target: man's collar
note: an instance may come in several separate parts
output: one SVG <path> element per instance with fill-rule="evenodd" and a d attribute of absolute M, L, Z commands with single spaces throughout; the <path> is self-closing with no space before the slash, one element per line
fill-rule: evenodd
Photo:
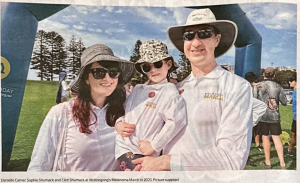
<path fill-rule="evenodd" d="M 230 71 L 225 71 L 222 67 L 218 65 L 219 66 L 217 66 L 210 72 L 206 75 L 205 76 L 201 76 L 197 78 L 194 75 L 192 71 L 191 73 L 186 79 L 186 81 L 191 81 L 199 78 L 203 78 L 216 79 L 222 76 L 224 72 L 228 72 Z"/>

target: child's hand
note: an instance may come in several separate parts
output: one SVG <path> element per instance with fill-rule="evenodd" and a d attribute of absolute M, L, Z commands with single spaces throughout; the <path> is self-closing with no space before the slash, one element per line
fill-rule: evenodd
<path fill-rule="evenodd" d="M 143 154 L 143 155 L 147 156 L 152 155 L 155 151 L 152 147 L 149 141 L 142 140 L 140 141 L 139 142 L 139 146 L 140 150 Z"/>
<path fill-rule="evenodd" d="M 119 134 L 123 137 L 128 137 L 133 133 L 135 129 L 135 125 L 134 124 L 130 124 L 125 122 L 118 122 L 115 127 L 115 128 Z"/>

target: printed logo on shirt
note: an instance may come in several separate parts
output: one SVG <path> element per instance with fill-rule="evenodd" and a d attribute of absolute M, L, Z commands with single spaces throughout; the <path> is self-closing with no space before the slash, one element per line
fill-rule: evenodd
<path fill-rule="evenodd" d="M 218 93 L 205 93 L 204 98 L 210 98 L 211 99 L 223 101 L 223 95 Z"/>
<path fill-rule="evenodd" d="M 154 108 L 155 109 L 156 108 L 156 104 L 151 102 L 147 102 L 146 105 L 146 107 Z"/>

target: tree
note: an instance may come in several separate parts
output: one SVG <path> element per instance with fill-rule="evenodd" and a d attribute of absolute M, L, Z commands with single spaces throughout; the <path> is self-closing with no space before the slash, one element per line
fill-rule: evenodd
<path fill-rule="evenodd" d="M 68 62 L 69 72 L 71 73 L 75 73 L 76 71 L 76 62 L 78 62 L 77 47 L 77 45 L 76 40 L 74 35 L 72 35 L 68 48 Z"/>
<path fill-rule="evenodd" d="M 135 64 L 141 57 L 139 53 L 140 45 L 141 47 L 142 43 L 140 40 L 137 40 L 135 46 L 133 50 L 133 53 L 131 57 L 130 55 L 130 61 L 134 62 Z M 132 80 L 134 80 L 138 83 L 143 83 L 148 80 L 147 79 L 147 78 L 145 74 L 142 74 L 137 71 L 136 71 L 134 75 Z"/>
<path fill-rule="evenodd" d="M 287 89 L 290 88 L 289 83 L 288 81 L 291 76 L 292 78 L 293 73 L 296 73 L 293 71 L 288 70 L 284 71 L 281 71 L 275 70 L 275 74 L 274 81 L 275 81 L 280 84 L 283 88 Z"/>
<path fill-rule="evenodd" d="M 185 79 L 191 72 L 191 66 L 190 62 L 186 56 L 182 53 L 180 53 L 180 58 L 178 62 L 179 66 L 177 73 L 178 79 L 178 81 L 181 81 Z"/>
<path fill-rule="evenodd" d="M 43 31 L 44 30 L 39 30 L 36 35 L 35 41 L 33 54 L 31 60 L 32 69 L 40 70 L 38 72 L 38 78 L 39 76 L 41 81 L 42 81 L 49 76 L 47 70 L 49 67 L 48 61 L 50 57 L 50 53 L 47 43 L 48 45 L 47 38 L 47 32 Z"/>
<path fill-rule="evenodd" d="M 48 67 L 47 71 L 50 78 L 47 78 L 52 81 L 53 79 L 53 74 L 59 74 L 60 71 L 66 68 L 65 60 L 66 56 L 65 51 L 65 42 L 61 35 L 60 35 L 56 32 L 52 31 L 46 34 L 47 40 L 50 50 L 50 55 L 49 60 L 47 63 Z"/>

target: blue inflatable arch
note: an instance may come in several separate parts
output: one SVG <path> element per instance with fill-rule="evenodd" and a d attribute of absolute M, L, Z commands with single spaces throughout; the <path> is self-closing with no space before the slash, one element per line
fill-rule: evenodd
<path fill-rule="evenodd" d="M 36 34 L 37 30 L 38 22 L 52 15 L 68 6 L 68 5 L 39 4 L 13 3 L 1 3 L 1 92 L 2 136 L 2 169 L 5 168 L 10 159 L 19 117 L 29 67 Z"/>
<path fill-rule="evenodd" d="M 16 131 L 25 88 L 26 80 L 37 29 L 38 22 L 48 17 L 65 8 L 69 5 L 12 3 L 1 3 L 1 79 L 2 85 L 1 89 L 2 129 L 2 169 L 5 168 L 10 159 Z M 237 24 L 239 30 L 237 39 L 235 45 L 236 49 L 235 66 L 235 73 L 243 77 L 248 71 L 252 71 L 256 74 L 260 76 L 262 38 L 240 7 L 237 5 L 219 5 L 221 6 L 191 7 L 198 9 L 208 7 L 213 11 L 217 19 L 226 19 L 231 20 Z"/>

